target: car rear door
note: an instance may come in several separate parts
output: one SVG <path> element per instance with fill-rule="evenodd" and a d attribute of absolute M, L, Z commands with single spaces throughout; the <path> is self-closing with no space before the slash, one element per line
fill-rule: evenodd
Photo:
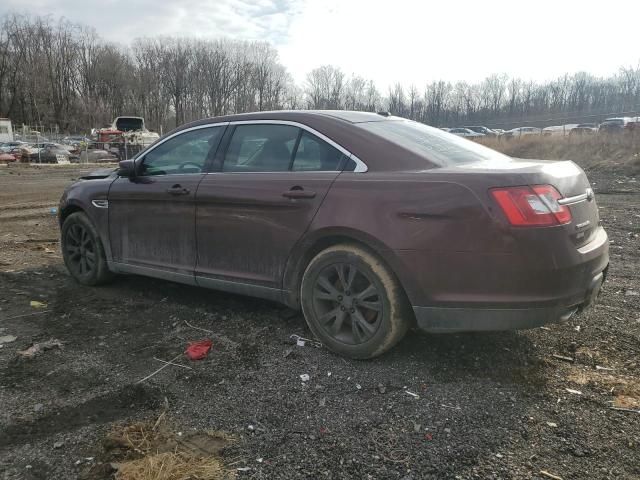
<path fill-rule="evenodd" d="M 226 125 L 198 127 L 179 132 L 153 147 L 136 159 L 136 175 L 131 178 L 118 178 L 113 182 L 108 196 L 110 244 L 115 268 L 120 271 L 144 274 L 192 283 L 196 256 L 195 233 L 195 196 L 198 186 L 204 175 L 204 167 L 207 159 L 214 155 Z"/>
<path fill-rule="evenodd" d="M 290 122 L 261 121 L 257 122 L 240 122 L 230 125 L 226 149 L 220 154 L 218 171 L 207 174 L 197 192 L 196 225 L 198 251 L 196 278 L 199 285 L 244 292 L 240 285 L 251 285 L 253 294 L 262 286 L 264 296 L 277 296 L 286 262 L 291 250 L 309 226 L 331 185 L 347 160 L 345 152 L 328 139 Z"/>

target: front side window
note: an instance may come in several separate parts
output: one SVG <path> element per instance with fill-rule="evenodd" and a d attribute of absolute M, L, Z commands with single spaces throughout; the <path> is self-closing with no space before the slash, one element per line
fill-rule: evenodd
<path fill-rule="evenodd" d="M 223 172 L 277 172 L 290 170 L 290 166 L 300 130 L 296 127 L 287 125 L 267 124 L 257 124 L 253 125 L 238 125 L 235 129 L 224 158 Z"/>
<path fill-rule="evenodd" d="M 297 171 L 334 171 L 338 169 L 343 159 L 344 155 L 337 149 L 330 145 L 326 142 L 303 130 L 294 159 L 292 170 Z"/>
<path fill-rule="evenodd" d="M 179 174 L 191 174 L 203 171 L 206 160 L 215 153 L 215 149 L 224 130 L 223 125 L 192 130 L 178 135 L 166 141 L 144 155 L 140 174 L 145 176 L 154 175 Z"/>

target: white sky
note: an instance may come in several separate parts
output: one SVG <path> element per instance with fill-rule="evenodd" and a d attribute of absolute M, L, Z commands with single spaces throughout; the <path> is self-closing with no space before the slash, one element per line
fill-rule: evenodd
<path fill-rule="evenodd" d="M 141 36 L 168 35 L 232 38 L 269 41 L 278 48 L 282 61 L 298 82 L 302 82 L 310 69 L 325 64 L 337 65 L 349 75 L 354 73 L 375 81 L 383 89 L 397 81 L 407 85 L 413 83 L 419 87 L 434 79 L 477 81 L 493 73 L 501 73 L 533 80 L 547 80 L 568 72 L 585 71 L 598 75 L 610 75 L 622 66 L 637 66 L 640 62 L 640 0 L 619 0 L 607 2 L 600 0 L 448 0 L 169 0 L 1 0 L 0 14 L 10 11 L 63 16 L 73 21 L 91 25 L 106 39 L 124 43 Z"/>

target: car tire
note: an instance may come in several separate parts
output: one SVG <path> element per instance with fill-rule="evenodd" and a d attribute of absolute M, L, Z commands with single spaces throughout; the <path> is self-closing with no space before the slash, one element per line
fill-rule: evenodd
<path fill-rule="evenodd" d="M 350 244 L 341 244 L 327 248 L 316 255 L 309 263 L 303 275 L 300 289 L 302 310 L 311 331 L 331 351 L 353 359 L 369 359 L 380 355 L 389 350 L 401 340 L 412 323 L 414 318 L 404 291 L 393 273 L 378 256 L 359 246 Z"/>
<path fill-rule="evenodd" d="M 112 279 L 114 274 L 109 271 L 103 245 L 97 231 L 84 212 L 76 212 L 69 215 L 63 223 L 61 231 L 61 246 L 64 262 L 71 276 L 79 283 L 83 285 L 93 286 L 106 283 Z"/>

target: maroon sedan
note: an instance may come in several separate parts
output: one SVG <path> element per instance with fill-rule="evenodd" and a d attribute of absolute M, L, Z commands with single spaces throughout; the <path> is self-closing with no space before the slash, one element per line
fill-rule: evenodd
<path fill-rule="evenodd" d="M 303 312 L 311 330 L 330 350 L 355 358 L 373 358 L 395 345 L 413 324 L 428 332 L 449 332 L 530 328 L 566 319 L 595 300 L 608 266 L 608 241 L 599 219 L 593 192 L 583 171 L 570 161 L 516 160 L 467 140 L 415 122 L 383 114 L 330 111 L 258 112 L 203 120 L 173 130 L 132 160 L 122 161 L 117 172 L 99 172 L 67 188 L 59 207 L 64 260 L 72 276 L 82 284 L 95 285 L 109 280 L 114 273 L 138 274 L 278 301 Z"/>

